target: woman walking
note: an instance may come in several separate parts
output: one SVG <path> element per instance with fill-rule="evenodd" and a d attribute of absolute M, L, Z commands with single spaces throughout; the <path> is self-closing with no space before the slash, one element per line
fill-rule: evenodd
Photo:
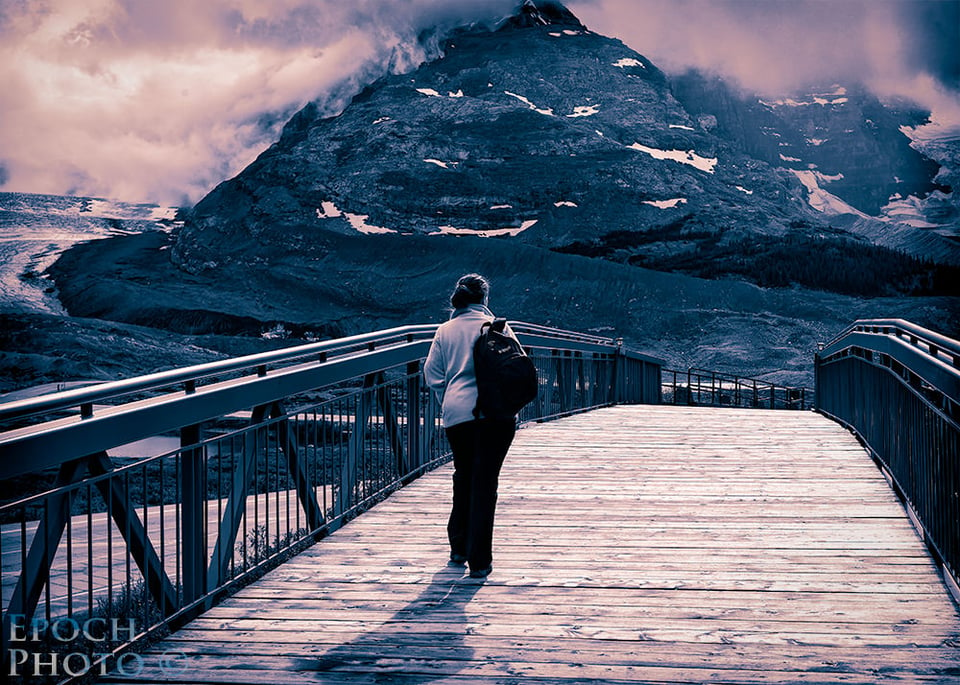
<path fill-rule="evenodd" d="M 488 308 L 489 284 L 480 274 L 467 274 L 459 279 L 449 301 L 454 309 L 449 320 L 438 328 L 424 365 L 426 383 L 441 396 L 442 424 L 453 453 L 453 503 L 447 529 L 453 563 L 468 563 L 471 578 L 485 578 L 492 570 L 492 542 L 499 473 L 516 431 L 516 419 L 494 419 L 474 415 L 477 399 L 477 386 L 473 360 L 473 349 L 483 324 L 495 318 Z"/>

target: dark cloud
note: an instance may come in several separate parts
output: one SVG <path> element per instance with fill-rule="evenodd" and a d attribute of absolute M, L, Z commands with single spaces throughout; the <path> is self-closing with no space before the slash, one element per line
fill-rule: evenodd
<path fill-rule="evenodd" d="M 922 2 L 905 2 L 900 4 L 900 15 L 904 23 L 909 41 L 906 66 L 917 71 L 928 72 L 951 89 L 960 91 L 960 1 L 947 0 L 929 1 Z"/>
<path fill-rule="evenodd" d="M 813 83 L 832 80 L 873 82 L 889 89 L 900 81 L 909 92 L 911 80 L 931 76 L 947 89 L 957 89 L 960 34 L 960 0 L 585 0 L 569 4 L 593 30 L 617 37 L 670 71 L 694 67 L 737 78 L 744 86 L 776 95 Z"/>

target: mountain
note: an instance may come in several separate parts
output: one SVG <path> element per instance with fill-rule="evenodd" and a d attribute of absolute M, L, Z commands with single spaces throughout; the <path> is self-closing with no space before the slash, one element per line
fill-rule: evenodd
<path fill-rule="evenodd" d="M 541 247 L 562 247 L 620 231 L 652 234 L 682 218 L 686 233 L 743 233 L 784 234 L 793 220 L 814 220 L 795 180 L 700 128 L 673 96 L 668 79 L 651 61 L 619 42 L 590 32 L 567 17 L 561 24 L 533 22 L 528 11 L 496 30 L 467 30 L 448 39 L 443 57 L 411 73 L 386 77 L 366 89 L 338 117 L 320 118 L 309 105 L 288 124 L 281 139 L 237 177 L 221 185 L 195 207 L 177 241 L 174 254 L 188 267 L 247 253 L 252 245 L 303 248 L 322 246 L 326 232 L 506 236 Z"/>
<path fill-rule="evenodd" d="M 951 335 L 960 334 L 956 243 L 938 232 L 870 214 L 890 187 L 891 172 L 905 180 L 896 187 L 922 211 L 931 197 L 948 194 L 940 168 L 912 147 L 900 128 L 921 117 L 904 109 L 872 116 L 884 133 L 873 149 L 885 155 L 860 177 L 845 148 L 805 143 L 816 120 L 835 127 L 861 126 L 856 134 L 833 137 L 853 151 L 873 140 L 860 115 L 879 104 L 858 93 L 855 108 L 833 101 L 806 107 L 767 102 L 689 76 L 675 80 L 622 42 L 592 32 L 558 2 L 528 0 L 495 28 L 465 27 L 446 37 L 441 56 L 408 73 L 389 75 L 369 85 L 334 117 L 310 103 L 287 123 L 280 138 L 248 167 L 178 216 L 173 229 L 98 240 L 71 248 L 47 271 L 65 308 L 76 322 L 116 322 L 115 352 L 133 372 L 142 357 L 160 359 L 159 348 L 184 350 L 184 361 L 257 344 L 287 344 L 445 318 L 449 286 L 465 271 L 479 271 L 492 278 L 494 309 L 510 318 L 622 337 L 631 345 L 663 357 L 674 369 L 698 366 L 809 386 L 815 347 L 857 318 L 902 317 Z M 30 334 L 53 322 L 16 318 L 4 345 L 41 348 Z M 82 369 L 87 355 L 103 354 L 102 325 L 90 325 L 88 350 L 71 359 Z M 37 363 L 36 380 L 64 377 Z M 826 181 L 842 173 L 843 200 Z M 141 336 L 136 330 L 163 331 L 168 338 Z M 777 136 L 794 141 L 794 148 L 780 147 Z M 150 337 L 150 355 L 136 345 Z"/>
<path fill-rule="evenodd" d="M 880 245 L 941 261 L 956 262 L 955 242 L 942 238 L 960 236 L 960 205 L 951 193 L 952 173 L 933 158 L 940 152 L 928 144 L 918 143 L 906 135 L 929 123 L 930 113 L 904 101 L 885 104 L 861 86 L 836 84 L 765 101 L 756 95 L 740 91 L 725 80 L 691 70 L 672 79 L 673 93 L 700 123 L 746 153 L 792 172 L 808 191 L 808 202 L 838 226 Z M 943 160 L 956 166 L 957 158 Z"/>
<path fill-rule="evenodd" d="M 932 192 L 939 165 L 917 152 L 899 129 L 903 121 L 865 93 L 843 94 L 838 90 L 807 107 L 742 99 L 722 87 L 690 75 L 672 82 L 651 61 L 619 41 L 592 33 L 558 3 L 528 1 L 496 30 L 468 28 L 447 39 L 442 57 L 409 73 L 384 77 L 364 90 L 336 117 L 324 117 L 310 104 L 288 123 L 281 138 L 238 176 L 220 185 L 194 208 L 174 245 L 173 256 L 188 270 L 273 249 L 324 250 L 329 233 L 509 236 L 526 244 L 653 266 L 733 243 L 769 244 L 823 238 L 862 242 L 863 236 L 811 206 L 821 183 L 853 206 L 851 212 L 869 216 L 896 190 L 902 196 Z M 936 234 L 908 230 L 909 236 L 888 246 L 950 263 L 960 263 L 960 248 Z"/>

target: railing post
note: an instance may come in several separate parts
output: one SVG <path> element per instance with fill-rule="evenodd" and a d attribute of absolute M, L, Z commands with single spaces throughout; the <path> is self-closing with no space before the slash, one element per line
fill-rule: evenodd
<path fill-rule="evenodd" d="M 418 360 L 407 364 L 406 370 L 407 378 L 406 391 L 407 395 L 406 408 L 407 441 L 405 471 L 402 475 L 407 476 L 424 464 L 426 460 L 422 450 L 421 435 L 421 429 L 422 415 L 420 398 L 422 390 L 421 379 L 421 365 Z"/>
<path fill-rule="evenodd" d="M 557 387 L 559 398 L 559 413 L 563 414 L 569 409 L 569 392 L 567 354 L 566 352 L 558 352 L 555 356 Z"/>
<path fill-rule="evenodd" d="M 182 428 L 180 432 L 180 442 L 183 449 L 180 488 L 182 544 L 182 570 L 184 601 L 187 605 L 197 600 L 206 593 L 207 585 L 206 539 L 205 486 L 203 448 L 198 446 L 201 436 L 200 425 L 190 425 Z"/>
<path fill-rule="evenodd" d="M 818 349 L 814 356 L 814 390 L 813 407 L 815 410 L 821 408 L 822 386 L 821 388 L 822 372 L 822 358 L 821 353 L 824 347 L 822 343 L 818 343 Z"/>
<path fill-rule="evenodd" d="M 660 390 L 662 383 L 662 377 L 663 369 L 660 363 L 655 363 L 653 367 L 655 393 L 653 399 L 655 404 L 662 404 L 662 394 Z"/>
<path fill-rule="evenodd" d="M 577 372 L 576 376 L 577 384 L 576 390 L 577 394 L 577 408 L 582 409 L 590 402 L 586 392 L 587 384 L 583 354 L 579 352 L 575 354 L 575 364 L 577 368 Z"/>
<path fill-rule="evenodd" d="M 613 368 L 611 376 L 611 383 L 610 394 L 611 404 L 620 404 L 623 380 L 622 376 L 624 363 L 623 338 L 616 338 L 616 348 L 614 352 L 614 357 Z"/>
<path fill-rule="evenodd" d="M 432 390 L 427 393 L 426 409 L 424 415 L 422 440 L 421 442 L 423 455 L 426 461 L 432 459 L 437 451 L 438 436 L 439 432 L 437 419 L 440 412 L 440 405 L 436 394 Z"/>

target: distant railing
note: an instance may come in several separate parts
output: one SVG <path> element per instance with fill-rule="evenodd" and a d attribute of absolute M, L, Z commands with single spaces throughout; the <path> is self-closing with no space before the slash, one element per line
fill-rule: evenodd
<path fill-rule="evenodd" d="M 661 401 L 666 404 L 726 407 L 738 407 L 776 409 L 806 409 L 811 406 L 813 392 L 807 388 L 778 385 L 768 381 L 700 369 L 692 368 L 685 371 L 662 369 L 663 388 Z"/>
<path fill-rule="evenodd" d="M 854 430 L 892 482 L 944 570 L 946 578 L 960 601 L 960 592 L 956 583 L 960 569 L 960 342 L 902 320 L 857 321 L 824 347 L 816 357 L 816 409 Z"/>
<path fill-rule="evenodd" d="M 54 664 L 53 649 L 72 647 L 63 635 L 88 637 L 105 664 L 127 645 L 162 627 L 181 623 L 213 604 L 231 589 L 336 528 L 395 489 L 450 458 L 439 420 L 438 400 L 421 381 L 421 365 L 437 326 L 404 327 L 86 387 L 0 405 L 0 484 L 17 484 L 17 493 L 0 506 L 2 574 L 4 673 L 39 674 L 37 668 L 73 676 L 99 667 L 88 659 Z M 522 410 L 521 421 L 539 421 L 617 403 L 659 403 L 661 362 L 625 348 L 620 341 L 528 324 L 510 324 L 539 369 L 541 391 L 536 401 Z M 121 619 L 122 636 L 86 635 L 88 626 L 116 626 Z"/>

